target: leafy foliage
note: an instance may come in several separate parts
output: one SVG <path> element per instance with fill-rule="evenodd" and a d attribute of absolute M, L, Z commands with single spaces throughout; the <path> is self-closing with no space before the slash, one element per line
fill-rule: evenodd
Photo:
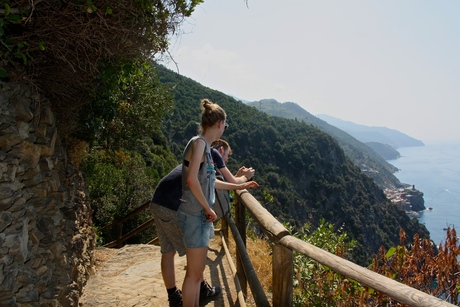
<path fill-rule="evenodd" d="M 458 238 L 455 230 L 449 227 L 446 232 L 446 240 L 444 244 L 440 244 L 438 253 L 432 243 L 429 239 L 420 239 L 418 235 L 414 236 L 413 244 L 408 248 L 405 244 L 406 238 L 405 232 L 401 229 L 400 238 L 400 245 L 389 249 L 381 248 L 378 254 L 374 255 L 374 260 L 371 266 L 372 270 L 388 277 L 432 295 L 436 297 L 441 298 L 455 305 L 459 305 L 460 285 L 460 264 L 458 260 L 460 255 L 460 248 Z M 406 306 L 387 297 L 380 293 L 376 293 L 371 289 L 366 288 L 365 295 L 365 300 L 374 302 L 374 306 Z"/>
<path fill-rule="evenodd" d="M 195 8 L 203 0 L 145 0 L 129 1 L 76 0 L 64 1 L 56 0 L 38 1 L 16 0 L 0 0 L 0 5 L 6 9 L 0 11 L 0 42 L 1 68 L 0 75 L 4 77 L 8 75 L 8 80 L 29 80 L 51 100 L 56 115 L 67 122 L 61 124 L 60 131 L 69 130 L 78 110 L 92 99 L 90 94 L 98 90 L 99 64 L 115 65 L 121 60 L 139 59 L 145 61 L 167 49 L 169 35 L 175 33 L 184 18 L 191 15 Z"/>
<path fill-rule="evenodd" d="M 80 129 L 74 134 L 93 145 L 103 146 L 107 148 L 136 148 L 137 144 L 143 139 L 151 137 L 150 133 L 162 134 L 159 130 L 161 120 L 172 107 L 172 96 L 169 90 L 161 85 L 154 69 L 151 65 L 137 60 L 126 60 L 116 66 L 106 65 L 101 69 L 101 80 L 97 91 L 94 95 L 92 103 L 86 105 L 80 112 Z"/>
<path fill-rule="evenodd" d="M 448 228 L 446 234 L 446 242 L 439 246 L 439 253 L 434 247 L 432 242 L 428 239 L 421 240 L 417 234 L 413 237 L 413 244 L 406 246 L 406 235 L 403 229 L 400 233 L 400 245 L 388 249 L 380 248 L 379 253 L 373 256 L 374 260 L 370 267 L 373 271 L 456 305 L 459 305 L 460 287 L 460 265 L 458 261 L 460 254 L 460 248 L 455 229 Z M 295 255 L 294 262 L 295 281 L 294 300 L 295 306 L 398 306 L 403 307 L 407 306 L 385 295 L 357 282 L 346 278 L 302 255 Z M 312 233 L 308 233 L 309 227 L 307 226 L 296 236 L 305 241 L 339 256 L 344 257 L 353 248 L 353 243 L 347 243 L 346 234 L 333 231 L 333 226 L 326 223 L 322 220 L 319 227 Z"/>
<path fill-rule="evenodd" d="M 294 257 L 294 266 L 295 278 L 294 283 L 295 287 L 294 296 L 294 302 L 295 306 L 337 306 L 337 301 L 343 299 L 347 296 L 346 292 L 351 290 L 342 286 L 345 278 L 313 260 L 296 253 Z M 323 218 L 316 229 L 310 233 L 310 228 L 307 224 L 298 234 L 293 234 L 300 239 L 324 250 L 337 255 L 343 257 L 353 249 L 355 244 L 353 240 L 350 241 L 347 234 L 340 229 L 335 232 L 333 224 L 327 224 Z"/>
<path fill-rule="evenodd" d="M 61 139 L 67 145 L 73 163 L 80 164 L 81 154 L 88 146 L 81 146 L 83 139 L 90 144 L 88 156 L 81 164 L 86 179 L 95 215 L 95 225 L 99 227 L 111 222 L 150 198 L 156 182 L 178 162 L 171 153 L 159 128 L 161 120 L 172 104 L 169 91 L 159 84 L 155 71 L 147 62 L 167 49 L 169 36 L 176 32 L 184 18 L 190 15 L 202 0 L 151 0 L 121 1 L 80 0 L 58 1 L 0 0 L 0 77 L 2 81 L 29 81 L 34 90 L 42 93 L 51 101 Z"/>
<path fill-rule="evenodd" d="M 80 125 L 73 135 L 77 138 L 82 139 L 90 144 L 89 153 L 82 165 L 94 211 L 94 223 L 99 229 L 117 220 L 150 199 L 157 182 L 177 164 L 175 156 L 169 151 L 167 143 L 159 128 L 162 119 L 172 106 L 171 92 L 166 87 L 161 85 L 153 67 L 138 60 L 126 60 L 115 66 L 109 65 L 102 67 L 100 89 L 93 98 L 94 102 L 85 106 L 80 113 Z M 123 233 L 127 233 L 149 218 L 149 214 L 146 210 L 142 215 L 125 222 Z M 99 243 L 104 244 L 115 239 L 116 230 L 108 229 L 99 233 Z M 144 243 L 153 238 L 151 228 L 149 233 L 130 239 L 127 243 Z"/>
<path fill-rule="evenodd" d="M 133 210 L 150 198 L 153 193 L 159 174 L 155 172 L 148 172 L 152 167 L 147 167 L 144 160 L 139 153 L 124 151 L 98 151 L 94 150 L 84 161 L 81 166 L 81 170 L 85 174 L 87 186 L 91 200 L 91 205 L 94 211 L 93 218 L 94 223 L 98 228 L 110 224 L 124 216 L 129 212 Z M 150 217 L 147 213 L 125 223 L 123 231 L 125 234 L 139 225 Z M 98 233 L 100 244 L 105 244 L 115 239 L 116 230 L 109 228 L 106 232 Z M 152 238 L 152 232 L 145 233 L 140 237 L 134 237 L 127 243 L 144 243 Z"/>

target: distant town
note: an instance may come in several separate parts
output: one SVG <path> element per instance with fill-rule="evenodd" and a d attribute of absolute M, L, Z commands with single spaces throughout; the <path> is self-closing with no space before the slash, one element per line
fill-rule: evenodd
<path fill-rule="evenodd" d="M 411 185 L 407 184 L 404 188 L 394 189 L 385 189 L 384 192 L 387 198 L 393 203 L 397 205 L 404 210 L 409 214 L 415 214 L 426 209 L 424 205 L 423 193 L 415 188 L 415 185 Z"/>

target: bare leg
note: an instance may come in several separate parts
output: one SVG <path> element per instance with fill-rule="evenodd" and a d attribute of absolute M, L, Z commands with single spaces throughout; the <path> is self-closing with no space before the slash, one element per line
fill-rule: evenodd
<path fill-rule="evenodd" d="M 161 270 L 166 289 L 170 289 L 175 287 L 176 286 L 175 273 L 175 264 L 174 257 L 176 252 L 174 251 L 175 252 L 164 254 L 162 254 L 161 259 Z"/>
<path fill-rule="evenodd" d="M 208 247 L 203 247 L 199 248 L 186 248 L 187 266 L 186 274 L 182 288 L 183 307 L 198 307 L 199 303 L 200 285 L 203 278 L 203 274 L 205 267 L 207 257 Z"/>

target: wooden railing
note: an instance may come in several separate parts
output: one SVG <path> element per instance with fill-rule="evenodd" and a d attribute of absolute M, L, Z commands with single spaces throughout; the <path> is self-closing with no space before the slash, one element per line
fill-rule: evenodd
<path fill-rule="evenodd" d="M 262 307 L 275 306 L 293 306 L 293 251 L 297 252 L 306 256 L 329 268 L 334 271 L 374 289 L 400 302 L 410 306 L 421 307 L 456 306 L 445 301 L 381 275 L 321 249 L 292 236 L 286 228 L 275 218 L 246 190 L 235 192 L 235 220 L 230 216 L 222 219 L 220 231 L 231 269 L 234 273 L 239 305 L 244 307 L 248 284 L 257 306 Z M 246 249 L 246 209 L 261 228 L 267 236 L 272 244 L 272 302 L 271 305 L 257 275 Z M 112 227 L 116 228 L 117 235 L 115 240 L 103 246 L 108 247 L 122 247 L 124 242 L 131 237 L 143 231 L 154 224 L 153 217 L 125 235 L 122 231 L 124 222 L 149 208 L 150 200 L 122 218 L 111 224 L 103 227 L 101 231 Z M 231 230 L 236 245 L 236 265 L 232 263 L 226 243 L 229 237 L 229 230 Z M 157 238 L 149 242 L 149 244 L 159 242 Z"/>
<path fill-rule="evenodd" d="M 103 227 L 98 231 L 102 232 L 107 229 L 116 228 L 116 238 L 115 240 L 104 245 L 104 247 L 117 247 L 119 248 L 123 246 L 125 241 L 133 236 L 142 232 L 154 224 L 154 219 L 152 218 L 148 220 L 131 231 L 123 235 L 123 223 L 141 213 L 146 210 L 148 210 L 150 205 L 150 201 L 147 202 L 130 212 L 122 218 L 110 224 Z"/>
<path fill-rule="evenodd" d="M 245 247 L 246 243 L 246 209 L 272 242 L 273 250 L 272 269 L 273 273 L 272 282 L 272 306 L 292 306 L 293 300 L 293 251 L 298 252 L 328 267 L 332 270 L 372 288 L 404 304 L 420 307 L 450 306 L 454 305 L 435 297 L 386 277 L 314 246 L 292 236 L 279 221 L 275 218 L 247 191 L 236 191 L 235 206 L 235 223 L 231 217 L 226 219 L 227 223 L 223 223 L 222 232 L 225 239 L 227 230 L 223 229 L 228 225 L 237 242 L 237 274 L 243 293 L 247 292 L 247 282 L 249 284 L 257 306 L 270 306 L 258 280 Z"/>

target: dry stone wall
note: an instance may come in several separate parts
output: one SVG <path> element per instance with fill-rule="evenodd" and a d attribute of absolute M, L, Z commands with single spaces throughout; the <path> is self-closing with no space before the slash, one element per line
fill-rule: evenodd
<path fill-rule="evenodd" d="M 33 93 L 26 84 L 0 83 L 0 306 L 77 306 L 81 291 L 94 267 L 95 234 L 92 229 L 91 216 L 91 209 L 85 195 L 83 180 L 77 169 L 68 161 L 66 151 L 61 145 L 53 114 L 46 99 Z"/>

